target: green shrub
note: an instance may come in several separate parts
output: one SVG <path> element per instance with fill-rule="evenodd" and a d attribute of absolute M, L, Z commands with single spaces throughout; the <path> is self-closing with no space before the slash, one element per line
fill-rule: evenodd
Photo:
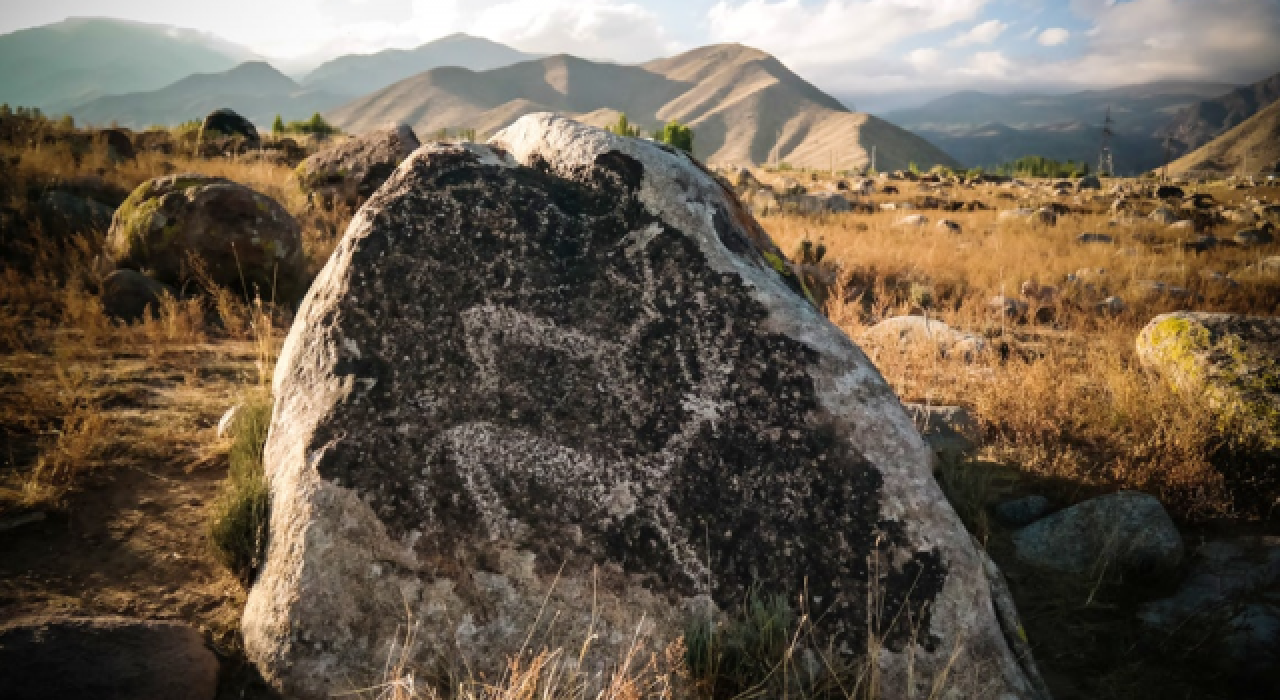
<path fill-rule="evenodd" d="M 672 146 L 692 155 L 694 134 L 691 128 L 673 120 L 664 126 L 656 136 L 656 140 Z"/>
<path fill-rule="evenodd" d="M 268 507 L 268 490 L 263 465 L 263 449 L 271 420 L 272 402 L 268 394 L 256 392 L 246 397 L 231 426 L 232 445 L 229 454 L 229 471 L 209 514 L 208 532 L 216 557 L 243 583 L 248 584 L 261 565 L 264 557 Z"/>
<path fill-rule="evenodd" d="M 615 125 L 606 127 L 606 130 L 618 135 L 633 137 L 640 137 L 641 133 L 639 128 L 630 124 L 626 114 L 621 112 Z"/>

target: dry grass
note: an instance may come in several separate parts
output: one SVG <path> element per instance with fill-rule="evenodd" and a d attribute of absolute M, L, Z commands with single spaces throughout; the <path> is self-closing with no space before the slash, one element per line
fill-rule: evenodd
<path fill-rule="evenodd" d="M 1280 311 L 1280 278 L 1242 277 L 1234 287 L 1209 279 L 1201 273 L 1235 271 L 1278 252 L 1275 245 L 1257 249 L 1225 249 L 1197 255 L 1172 244 L 1174 237 L 1148 224 L 1109 228 L 1105 214 L 1064 215 L 1055 228 L 999 222 L 996 212 L 922 212 L 932 220 L 925 227 L 895 227 L 904 211 L 807 217 L 769 216 L 761 221 L 783 250 L 796 250 L 804 240 L 821 240 L 827 247 L 826 259 L 840 265 L 840 281 L 827 305 L 827 314 L 862 345 L 903 400 L 971 406 L 988 437 L 988 457 L 1056 487 L 1062 500 L 1073 501 L 1117 486 L 1150 491 L 1184 519 L 1271 517 L 1268 502 L 1249 493 L 1255 482 L 1231 466 L 1260 445 L 1262 436 L 1242 434 L 1237 425 L 1224 424 L 1203 398 L 1181 393 L 1139 365 L 1133 348 L 1139 330 L 1156 314 L 1180 308 L 1273 315 Z M 989 351 L 971 361 L 925 349 L 882 348 L 861 338 L 866 329 L 886 317 L 921 312 L 987 338 Z M 1025 319 L 1014 319 L 991 311 L 986 304 L 992 296 L 1019 297 L 1023 284 L 1057 287 L 1057 299 L 1040 303 L 1033 299 Z M 1145 296 L 1140 281 L 1156 280 L 1190 289 L 1195 301 Z M 1089 295 L 1065 282 L 1068 274 L 1104 268 L 1096 293 Z M 1119 245 L 1080 245 L 1074 238 L 1084 230 L 1115 234 Z M 1015 203 L 997 198 L 999 189 L 989 187 L 956 195 L 1008 208 Z M 1128 309 L 1117 315 L 1100 313 L 1092 305 L 1110 293 L 1123 297 Z M 965 231 L 957 235 L 932 225 L 944 216 L 960 223 Z M 1164 236 L 1171 244 L 1138 244 L 1136 234 Z M 879 196 L 880 202 L 907 198 Z"/>

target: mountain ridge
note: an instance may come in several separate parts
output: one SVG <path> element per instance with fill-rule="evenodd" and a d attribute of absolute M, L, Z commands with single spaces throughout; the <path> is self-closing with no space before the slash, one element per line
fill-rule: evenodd
<path fill-rule="evenodd" d="M 360 132 L 394 121 L 403 121 L 425 136 L 446 129 L 471 128 L 489 135 L 523 114 L 539 111 L 557 112 L 600 126 L 614 122 L 619 113 L 626 113 L 633 123 L 650 132 L 675 119 L 695 129 L 695 154 L 709 162 L 745 164 L 779 160 L 797 167 L 850 168 L 867 166 L 873 145 L 877 150 L 877 164 L 884 169 L 905 168 L 908 163 L 957 165 L 954 159 L 932 145 L 870 115 L 852 113 L 836 100 L 790 71 L 772 55 L 737 44 L 717 44 L 637 65 L 596 62 L 561 53 L 483 72 L 444 67 L 421 73 L 328 112 L 329 120 L 348 131 Z"/>

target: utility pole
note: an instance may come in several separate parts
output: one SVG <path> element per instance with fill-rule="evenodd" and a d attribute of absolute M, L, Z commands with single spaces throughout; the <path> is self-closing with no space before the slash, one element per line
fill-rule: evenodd
<path fill-rule="evenodd" d="M 1112 125 L 1114 123 L 1110 115 L 1110 107 L 1108 104 L 1106 113 L 1102 135 L 1102 142 L 1099 159 L 1098 172 L 1100 178 L 1105 173 L 1111 177 L 1115 177 L 1113 158 L 1111 148 L 1111 139 L 1113 135 Z"/>
<path fill-rule="evenodd" d="M 874 144 L 872 148 L 871 159 L 871 171 L 874 172 L 876 171 L 876 147 Z"/>
<path fill-rule="evenodd" d="M 1171 149 L 1171 135 L 1166 134 L 1163 145 L 1164 149 L 1164 162 L 1161 181 L 1167 183 L 1168 181 L 1168 167 L 1170 159 Z"/>

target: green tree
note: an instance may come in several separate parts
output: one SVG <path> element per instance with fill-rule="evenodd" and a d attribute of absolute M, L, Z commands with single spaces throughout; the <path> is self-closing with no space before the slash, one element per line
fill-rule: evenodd
<path fill-rule="evenodd" d="M 285 125 L 281 115 L 277 114 L 273 122 L 271 129 L 273 134 L 280 134 L 285 132 Z"/>
<path fill-rule="evenodd" d="M 919 175 L 920 172 L 919 167 L 915 162 L 909 162 L 908 167 L 909 172 L 915 175 Z"/>
<path fill-rule="evenodd" d="M 691 128 L 681 124 L 677 121 L 673 120 L 664 126 L 657 139 L 659 141 L 667 144 L 684 151 L 692 156 L 694 135 Z"/>
<path fill-rule="evenodd" d="M 13 114 L 12 110 L 8 104 L 9 103 L 5 103 L 0 106 L 0 118 L 6 118 L 12 116 Z"/>
<path fill-rule="evenodd" d="M 617 122 L 612 127 L 606 127 L 606 130 L 618 135 L 638 138 L 640 135 L 640 129 L 630 124 L 626 113 L 620 113 Z"/>

